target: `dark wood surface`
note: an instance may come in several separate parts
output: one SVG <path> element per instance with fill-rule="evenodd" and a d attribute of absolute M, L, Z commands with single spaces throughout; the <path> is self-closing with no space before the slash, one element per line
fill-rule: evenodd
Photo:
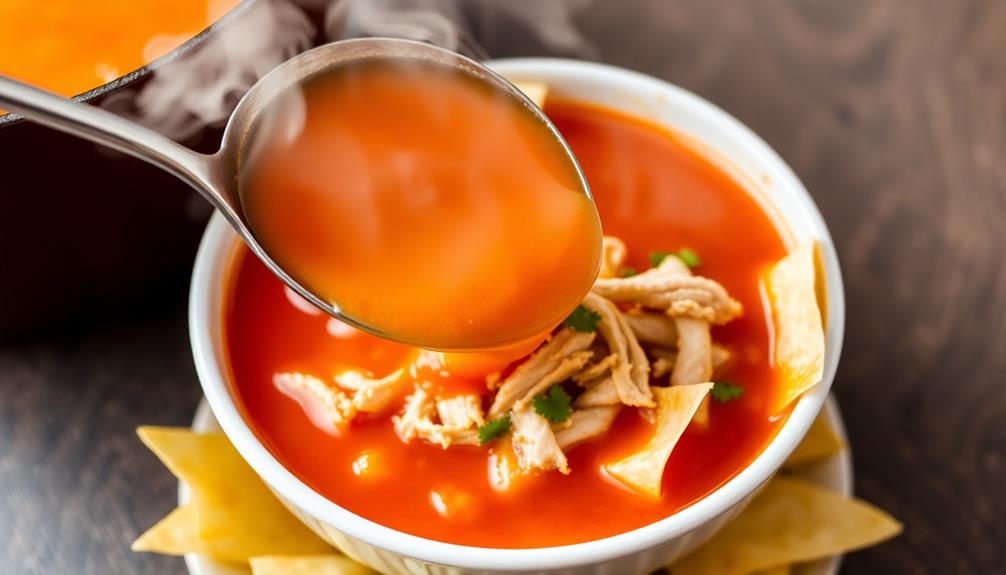
<path fill-rule="evenodd" d="M 1006 564 L 1006 265 L 1006 2 L 881 0 L 730 2 L 644 0 L 618 2 L 602 0 L 577 17 L 597 59 L 665 78 L 715 102 L 760 133 L 791 165 L 813 194 L 833 233 L 843 265 L 848 302 L 847 340 L 835 387 L 854 447 L 857 493 L 903 519 L 907 531 L 895 541 L 848 556 L 844 573 L 1002 573 Z M 142 423 L 187 425 L 200 396 L 188 348 L 183 270 L 175 281 L 157 287 L 152 311 L 118 310 L 99 322 L 76 323 L 41 340 L 0 348 L 0 573 L 184 573 L 180 560 L 129 553 L 129 541 L 173 507 L 176 483 L 135 438 L 133 428 Z M 541 54 L 542 47 L 505 27 L 481 38 L 495 56 Z"/>

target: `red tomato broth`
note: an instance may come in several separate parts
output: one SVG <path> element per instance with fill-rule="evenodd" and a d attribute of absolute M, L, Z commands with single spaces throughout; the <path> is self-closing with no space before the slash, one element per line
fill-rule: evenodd
<path fill-rule="evenodd" d="M 337 305 L 347 316 L 391 338 L 443 349 L 493 349 L 538 335 L 538 341 L 575 307 L 590 288 L 599 267 L 601 235 L 597 215 L 564 148 L 516 97 L 443 65 L 405 59 L 352 62 L 310 78 L 263 113 L 268 119 L 256 130 L 251 156 L 242 165 L 241 197 L 247 219 L 258 240 L 281 266 L 315 294 Z"/>
<path fill-rule="evenodd" d="M 768 414 L 768 400 L 777 382 L 770 361 L 770 330 L 758 284 L 764 268 L 786 254 L 782 239 L 758 204 L 736 183 L 674 136 L 654 125 L 601 108 L 570 102 L 550 102 L 545 109 L 575 152 L 591 186 L 606 234 L 622 237 L 629 249 L 630 265 L 645 270 L 649 252 L 690 247 L 704 260 L 696 272 L 717 279 L 745 306 L 745 316 L 714 330 L 714 339 L 730 347 L 738 357 L 724 377 L 745 387 L 742 398 L 726 404 L 711 401 L 711 425 L 705 432 L 690 426 L 678 443 L 666 466 L 661 500 L 652 501 L 627 490 L 605 476 L 601 465 L 638 450 L 653 430 L 634 409 L 626 408 L 603 439 L 575 447 L 568 454 L 571 474 L 546 473 L 519 485 L 511 492 L 495 492 L 488 482 L 487 448 L 455 447 L 446 450 L 421 443 L 405 444 L 396 437 L 388 415 L 353 424 L 340 438 L 328 435 L 312 425 L 299 406 L 272 386 L 274 372 L 293 370 L 325 377 L 347 367 L 362 367 L 381 375 L 409 362 L 413 349 L 358 332 L 348 339 L 337 339 L 326 333 L 327 318 L 310 316 L 289 305 L 282 286 L 259 261 L 244 252 L 235 263 L 225 329 L 235 394 L 256 434 L 283 464 L 315 490 L 352 512 L 397 530 L 450 543 L 499 548 L 529 548 L 578 543 L 618 534 L 658 521 L 695 502 L 737 474 L 757 456 L 776 433 L 783 419 Z M 353 463 L 364 451 L 375 455 L 375 478 L 364 480 L 353 474 Z M 448 492 L 447 501 L 461 500 L 464 508 L 442 517 L 430 499 L 432 490 Z"/>

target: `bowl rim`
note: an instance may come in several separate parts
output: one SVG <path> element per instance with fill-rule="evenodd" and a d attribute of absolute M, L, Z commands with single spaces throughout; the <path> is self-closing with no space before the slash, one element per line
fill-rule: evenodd
<path fill-rule="evenodd" d="M 653 548 L 698 528 L 741 503 L 774 474 L 804 435 L 822 407 L 836 373 L 844 335 L 845 303 L 840 268 L 834 244 L 821 215 L 806 189 L 785 162 L 756 134 L 717 106 L 673 84 L 633 71 L 598 63 L 546 58 L 521 58 L 490 61 L 489 66 L 505 75 L 537 77 L 572 76 L 595 83 L 617 86 L 626 93 L 657 93 L 668 102 L 705 117 L 753 156 L 773 181 L 787 190 L 786 196 L 806 220 L 820 248 L 827 292 L 826 351 L 823 381 L 800 397 L 790 416 L 762 452 L 732 478 L 693 504 L 655 523 L 609 537 L 576 544 L 529 549 L 507 549 L 466 546 L 419 537 L 371 521 L 344 508 L 317 493 L 279 463 L 248 426 L 230 393 L 226 360 L 215 353 L 223 329 L 213 302 L 222 298 L 236 237 L 219 213 L 214 214 L 200 244 L 191 280 L 189 316 L 191 345 L 197 374 L 210 406 L 239 453 L 268 485 L 302 511 L 348 536 L 378 548 L 423 562 L 486 571 L 563 569 L 611 561 Z"/>

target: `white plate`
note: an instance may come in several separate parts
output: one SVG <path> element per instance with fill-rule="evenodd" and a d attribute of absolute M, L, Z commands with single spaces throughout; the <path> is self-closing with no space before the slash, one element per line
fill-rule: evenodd
<path fill-rule="evenodd" d="M 821 462 L 803 467 L 795 475 L 848 496 L 852 495 L 853 489 L 851 452 L 848 447 L 838 454 Z M 250 570 L 247 566 L 224 563 L 203 555 L 195 554 L 187 554 L 184 559 L 190 575 L 250 575 Z M 803 565 L 793 572 L 797 575 L 837 575 L 841 562 L 841 556 L 836 556 Z M 204 398 L 199 404 L 191 428 L 197 432 L 222 431 L 207 403 Z M 844 425 L 839 408 L 833 396 L 829 396 L 823 409 L 833 430 L 848 445 Z M 178 496 L 179 506 L 190 499 L 189 487 L 183 482 L 179 482 Z"/>

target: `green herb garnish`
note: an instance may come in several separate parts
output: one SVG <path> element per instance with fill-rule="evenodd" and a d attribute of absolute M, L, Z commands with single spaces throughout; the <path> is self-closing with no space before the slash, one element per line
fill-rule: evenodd
<path fill-rule="evenodd" d="M 563 326 L 570 328 L 576 331 L 585 332 L 594 332 L 597 328 L 597 323 L 601 320 L 601 316 L 592 310 L 580 305 L 563 321 Z"/>
<path fill-rule="evenodd" d="M 654 251 L 649 254 L 649 261 L 653 267 L 658 267 L 666 257 L 672 254 L 666 251 Z"/>
<path fill-rule="evenodd" d="M 721 403 L 726 403 L 740 398 L 744 392 L 744 388 L 728 381 L 715 382 L 710 393 L 713 399 Z"/>
<path fill-rule="evenodd" d="M 626 278 L 635 276 L 638 273 L 636 269 L 632 267 L 624 267 L 621 272 L 622 277 Z"/>
<path fill-rule="evenodd" d="M 507 432 L 510 428 L 511 424 L 511 420 L 509 415 L 505 415 L 496 419 L 488 421 L 478 428 L 478 438 L 480 446 L 497 439 Z"/>
<path fill-rule="evenodd" d="M 535 411 L 553 423 L 559 423 L 564 421 L 570 417 L 572 411 L 571 404 L 571 398 L 567 392 L 559 385 L 555 385 L 548 390 L 548 392 L 535 396 L 532 401 Z"/>
<path fill-rule="evenodd" d="M 702 261 L 696 252 L 689 248 L 682 248 L 676 252 L 656 251 L 650 253 L 649 259 L 653 267 L 659 266 L 665 258 L 672 255 L 678 258 L 690 268 L 694 268 L 700 266 Z"/>
<path fill-rule="evenodd" d="M 702 262 L 701 259 L 696 252 L 688 248 L 683 248 L 672 254 L 677 257 L 690 268 L 694 268 L 700 266 Z"/>

